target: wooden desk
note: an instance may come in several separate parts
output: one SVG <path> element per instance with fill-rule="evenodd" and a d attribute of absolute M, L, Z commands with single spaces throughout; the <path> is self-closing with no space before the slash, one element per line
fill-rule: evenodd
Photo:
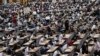
<path fill-rule="evenodd" d="M 99 38 L 100 36 L 100 34 L 96 34 L 92 37 L 97 38 Z"/>
<path fill-rule="evenodd" d="M 68 54 L 62 54 L 59 56 L 68 56 Z"/>
<path fill-rule="evenodd" d="M 43 54 L 45 55 L 41 55 L 44 56 L 49 56 L 49 54 Z"/>
<path fill-rule="evenodd" d="M 36 47 L 34 48 L 30 50 L 29 49 L 29 53 L 33 53 L 37 52 L 40 48 L 41 47 Z"/>
<path fill-rule="evenodd" d="M 35 42 L 36 46 L 39 46 L 39 42 L 40 38 L 44 35 L 39 35 L 35 37 L 33 37 L 35 36 L 31 37 L 31 39 L 36 41 L 36 44 Z"/>
<path fill-rule="evenodd" d="M 35 37 L 34 35 L 31 39 L 35 40 L 40 38 L 44 35 L 39 35 Z"/>
<path fill-rule="evenodd" d="M 53 35 L 53 36 L 48 37 L 48 39 L 55 39 L 53 38 L 57 35 Z"/>
<path fill-rule="evenodd" d="M 67 39 L 73 34 L 67 34 L 62 38 L 67 38 Z"/>
<path fill-rule="evenodd" d="M 94 45 L 94 41 L 90 41 L 89 45 Z"/>
<path fill-rule="evenodd" d="M 80 34 L 80 37 L 81 39 L 84 38 L 85 34 Z"/>
<path fill-rule="evenodd" d="M 38 55 L 36 56 L 41 56 L 40 51 L 40 47 L 36 47 L 30 50 L 29 51 L 30 55 L 33 55 L 35 53 Z"/>
<path fill-rule="evenodd" d="M 100 37 L 100 34 L 90 34 L 91 37 L 96 38 Z"/>
<path fill-rule="evenodd" d="M 4 44 L 6 42 L 4 41 L 0 41 L 0 44 Z"/>
<path fill-rule="evenodd" d="M 29 35 L 27 35 L 18 39 L 22 40 L 25 39 L 29 37 Z"/>
<path fill-rule="evenodd" d="M 11 43 L 8 44 L 11 46 L 12 46 L 18 43 L 20 41 L 15 41 Z"/>
<path fill-rule="evenodd" d="M 24 47 L 22 47 L 16 50 L 15 51 L 15 52 L 19 52 L 23 50 L 24 49 L 26 48 Z"/>
<path fill-rule="evenodd" d="M 81 40 L 78 40 L 72 44 L 76 45 L 80 44 Z"/>
<path fill-rule="evenodd" d="M 48 44 L 50 40 L 44 40 L 44 41 L 39 44 L 39 45 L 43 46 Z"/>
<path fill-rule="evenodd" d="M 0 52 L 2 52 L 6 50 L 7 48 L 8 47 L 3 47 L 1 48 L 0 46 Z"/>
<path fill-rule="evenodd" d="M 74 46 L 69 46 L 65 51 L 66 53 L 70 53 L 72 51 L 74 51 L 72 50 L 76 47 Z"/>
<path fill-rule="evenodd" d="M 59 47 L 58 46 L 52 47 L 46 52 L 49 53 L 50 56 L 53 56 L 54 51 Z"/>
<path fill-rule="evenodd" d="M 56 47 L 52 47 L 46 52 L 50 53 L 54 52 L 58 47 L 59 46 L 54 46 Z"/>
<path fill-rule="evenodd" d="M 30 40 L 23 45 L 25 46 L 29 46 L 33 41 L 34 40 Z"/>
<path fill-rule="evenodd" d="M 59 46 L 60 45 L 64 45 L 62 44 L 66 41 L 64 40 L 62 40 L 58 42 L 55 44 Z"/>

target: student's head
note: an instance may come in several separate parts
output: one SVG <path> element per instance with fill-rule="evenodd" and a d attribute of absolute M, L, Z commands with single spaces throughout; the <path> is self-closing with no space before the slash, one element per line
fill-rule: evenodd
<path fill-rule="evenodd" d="M 97 42 L 97 39 L 94 39 L 94 42 Z"/>

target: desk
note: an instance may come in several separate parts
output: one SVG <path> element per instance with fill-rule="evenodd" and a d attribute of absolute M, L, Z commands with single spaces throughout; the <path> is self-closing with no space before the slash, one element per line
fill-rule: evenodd
<path fill-rule="evenodd" d="M 30 53 L 34 53 L 40 49 L 40 47 L 36 47 L 30 50 L 29 51 Z"/>
<path fill-rule="evenodd" d="M 53 47 L 51 47 L 47 52 L 51 53 L 49 52 L 53 52 L 59 47 L 57 46 Z"/>
<path fill-rule="evenodd" d="M 81 34 L 79 35 L 81 39 L 84 38 L 85 34 Z"/>
<path fill-rule="evenodd" d="M 65 51 L 66 53 L 70 53 L 75 47 L 73 46 L 69 46 Z"/>
<path fill-rule="evenodd" d="M 20 41 L 16 41 L 9 43 L 10 46 L 12 46 L 18 43 Z"/>
<path fill-rule="evenodd" d="M 1 48 L 0 46 L 0 52 L 2 52 L 6 50 L 7 48 L 8 47 L 3 47 Z"/>
<path fill-rule="evenodd" d="M 76 45 L 80 44 L 81 40 L 78 40 L 73 43 L 75 45 Z"/>
<path fill-rule="evenodd" d="M 66 34 L 65 37 L 62 38 L 67 38 L 67 39 L 73 34 Z"/>
<path fill-rule="evenodd" d="M 64 45 L 62 44 L 66 41 L 64 40 L 62 40 L 58 42 L 55 44 L 59 46 L 60 45 Z"/>
<path fill-rule="evenodd" d="M 40 47 L 36 47 L 30 50 L 29 51 L 29 52 L 31 55 L 35 53 L 38 55 L 36 56 L 41 56 L 40 51 Z"/>
<path fill-rule="evenodd" d="M 53 38 L 57 35 L 53 35 L 53 36 L 48 37 L 48 39 L 55 39 Z"/>
<path fill-rule="evenodd" d="M 50 54 L 50 56 L 53 56 L 54 51 L 59 47 L 58 46 L 52 47 L 46 52 Z"/>
<path fill-rule="evenodd" d="M 90 41 L 89 45 L 94 45 L 94 41 Z"/>
<path fill-rule="evenodd" d="M 33 41 L 34 40 L 29 40 L 28 42 L 23 45 L 25 46 L 29 46 Z"/>
<path fill-rule="evenodd" d="M 39 45 L 43 46 L 48 44 L 50 40 L 44 40 L 44 41 L 39 44 Z"/>
<path fill-rule="evenodd" d="M 34 35 L 31 39 L 36 40 L 42 37 L 44 35 L 39 35 L 35 37 Z"/>
<path fill-rule="evenodd" d="M 59 56 L 68 56 L 68 54 L 62 54 Z"/>
<path fill-rule="evenodd" d="M 19 52 L 23 50 L 24 49 L 26 48 L 24 47 L 22 47 L 16 50 L 15 51 L 15 52 Z"/>
<path fill-rule="evenodd" d="M 0 41 L 0 44 L 4 44 L 6 42 L 4 41 Z"/>
<path fill-rule="evenodd" d="M 43 54 L 45 55 L 41 55 L 44 56 L 49 56 L 49 54 Z"/>
<path fill-rule="evenodd" d="M 97 38 L 99 38 L 100 36 L 100 34 L 96 34 L 92 37 Z"/>
<path fill-rule="evenodd" d="M 27 35 L 18 39 L 22 40 L 25 39 L 29 37 L 29 35 Z"/>

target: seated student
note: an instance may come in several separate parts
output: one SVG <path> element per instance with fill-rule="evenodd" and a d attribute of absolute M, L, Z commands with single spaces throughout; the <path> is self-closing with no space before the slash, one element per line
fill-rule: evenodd
<path fill-rule="evenodd" d="M 2 39 L 3 41 L 6 40 L 6 37 L 3 36 Z"/>
<path fill-rule="evenodd" d="M 31 48 L 27 47 L 26 46 L 24 56 L 30 55 L 29 54 L 29 49 Z"/>
<path fill-rule="evenodd" d="M 98 39 L 94 39 L 95 44 L 94 49 L 95 50 L 94 54 L 95 56 L 99 55 L 100 56 L 100 42 L 98 41 L 96 40 Z"/>
<path fill-rule="evenodd" d="M 0 56 L 4 56 L 3 52 L 0 52 Z"/>
<path fill-rule="evenodd" d="M 64 36 L 62 35 L 64 34 L 60 34 L 59 37 L 59 41 L 61 41 Z"/>
<path fill-rule="evenodd" d="M 39 40 L 39 44 L 45 40 L 45 38 L 43 37 Z"/>
<path fill-rule="evenodd" d="M 61 47 L 61 51 L 63 54 L 68 45 L 66 44 L 65 44 Z"/>
<path fill-rule="evenodd" d="M 80 53 L 79 48 L 78 50 L 76 46 L 74 53 L 74 55 L 72 56 L 80 56 L 79 51 Z"/>
<path fill-rule="evenodd" d="M 11 49 L 9 45 L 6 51 L 8 55 L 9 54 L 12 54 L 12 47 Z"/>
<path fill-rule="evenodd" d="M 46 54 L 47 50 L 49 49 L 47 45 L 46 45 L 42 47 L 40 51 L 41 51 L 41 54 Z"/>
<path fill-rule="evenodd" d="M 3 19 L 0 15 L 0 24 L 3 23 L 4 19 L 4 17 Z"/>
<path fill-rule="evenodd" d="M 91 29 L 93 31 L 97 29 L 97 26 L 94 24 Z"/>
<path fill-rule="evenodd" d="M 12 37 L 9 42 L 10 43 L 12 43 L 14 40 Z"/>
<path fill-rule="evenodd" d="M 87 42 L 84 42 L 82 46 L 82 54 L 86 53 L 87 55 L 88 53 L 88 46 Z"/>
<path fill-rule="evenodd" d="M 60 53 L 57 49 L 53 54 L 53 56 L 60 56 Z"/>

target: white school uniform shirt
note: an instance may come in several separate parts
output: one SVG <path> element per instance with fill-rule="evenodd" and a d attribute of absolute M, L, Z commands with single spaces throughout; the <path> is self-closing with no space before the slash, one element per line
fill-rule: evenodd
<path fill-rule="evenodd" d="M 3 19 L 0 15 L 0 19 L 3 20 L 4 18 Z"/>
<path fill-rule="evenodd" d="M 34 15 L 37 15 L 37 12 L 35 11 L 34 10 L 32 14 Z"/>
<path fill-rule="evenodd" d="M 17 20 L 19 21 L 17 21 L 18 25 L 22 25 L 21 21 Z"/>
<path fill-rule="evenodd" d="M 47 38 L 50 36 L 47 34 L 44 36 Z"/>
<path fill-rule="evenodd" d="M 93 30 L 97 28 L 96 25 L 93 25 L 91 29 Z"/>
<path fill-rule="evenodd" d="M 59 39 L 59 41 L 61 41 L 63 37 L 63 34 L 60 34 Z"/>
<path fill-rule="evenodd" d="M 96 42 L 94 48 L 95 50 L 100 51 L 100 42 Z"/>
<path fill-rule="evenodd" d="M 0 52 L 0 56 L 4 56 L 3 52 Z"/>
<path fill-rule="evenodd" d="M 67 48 L 67 44 L 66 44 L 60 49 L 63 51 Z"/>
<path fill-rule="evenodd" d="M 46 18 L 46 20 L 50 20 L 50 16 L 46 16 L 45 20 Z"/>
<path fill-rule="evenodd" d="M 55 35 L 54 40 L 57 40 L 57 37 Z"/>
<path fill-rule="evenodd" d="M 17 40 L 19 40 L 20 36 L 17 36 Z"/>
<path fill-rule="evenodd" d="M 40 28 L 38 25 L 36 28 L 37 32 Z"/>
<path fill-rule="evenodd" d="M 44 41 L 44 38 L 41 38 L 39 42 L 39 44 Z"/>
<path fill-rule="evenodd" d="M 29 51 L 29 47 L 26 47 L 25 52 L 25 56 L 27 56 Z"/>
<path fill-rule="evenodd" d="M 10 43 L 12 43 L 14 41 L 12 37 L 9 42 Z"/>
<path fill-rule="evenodd" d="M 56 55 L 61 53 L 60 52 L 56 50 L 53 54 L 53 56 L 58 56 Z"/>
<path fill-rule="evenodd" d="M 5 40 L 7 38 L 4 37 L 1 39 Z"/>

